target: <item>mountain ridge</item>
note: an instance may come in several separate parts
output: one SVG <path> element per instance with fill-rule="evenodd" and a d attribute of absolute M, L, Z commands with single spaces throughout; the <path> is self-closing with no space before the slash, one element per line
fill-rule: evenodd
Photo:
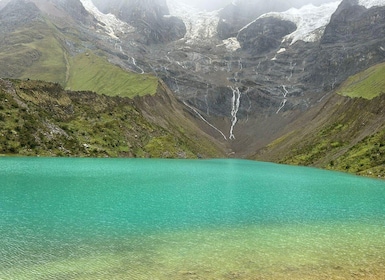
<path fill-rule="evenodd" d="M 284 7 L 269 8 L 264 12 L 251 9 L 255 2 L 245 0 L 230 4 L 220 10 L 206 11 L 184 5 L 170 6 L 173 1 L 149 1 L 140 5 L 127 1 L 115 1 L 101 13 L 90 0 L 71 0 L 83 6 L 84 10 L 75 11 L 61 1 L 55 0 L 51 3 L 60 11 L 62 17 L 57 17 L 37 7 L 45 0 L 35 0 L 29 2 L 13 0 L 0 10 L 0 19 L 9 24 L 0 26 L 1 45 L 0 58 L 0 76 L 16 79 L 44 80 L 59 83 L 67 89 L 96 91 L 101 94 L 125 96 L 132 98 L 137 95 L 144 95 L 144 101 L 162 84 L 172 92 L 182 110 L 190 116 L 194 124 L 225 148 L 227 154 L 237 157 L 251 157 L 257 152 L 274 146 L 288 133 L 287 128 L 301 120 L 313 126 L 305 117 L 338 89 L 349 79 L 385 61 L 385 0 L 362 1 L 339 1 L 331 3 L 320 1 L 317 5 L 299 6 L 285 11 Z M 28 24 L 12 20 L 6 9 L 11 4 L 32 13 L 24 19 L 31 19 Z M 145 102 L 140 104 L 149 112 L 151 107 Z M 24 9 L 26 3 L 36 6 L 32 9 Z M 373 98 L 383 92 L 380 85 Z M 119 92 L 122 88 L 126 89 L 125 93 Z M 120 13 L 122 7 L 126 13 Z M 246 9 L 251 12 L 243 14 Z"/>

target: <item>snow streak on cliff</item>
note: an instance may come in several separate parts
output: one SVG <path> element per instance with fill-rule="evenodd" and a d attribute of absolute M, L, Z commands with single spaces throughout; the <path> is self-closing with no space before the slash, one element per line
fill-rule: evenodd
<path fill-rule="evenodd" d="M 219 11 L 215 11 L 209 12 L 205 11 L 201 11 L 189 5 L 180 2 L 176 0 L 167 0 L 167 2 L 171 16 L 175 16 L 183 20 L 184 24 L 185 22 L 187 32 L 184 38 L 187 43 L 192 43 L 197 41 L 204 40 L 214 37 L 217 33 L 217 28 L 219 21 Z"/>
<path fill-rule="evenodd" d="M 101 24 L 99 24 L 100 27 L 105 30 L 106 33 L 115 39 L 118 39 L 117 33 L 121 33 L 132 32 L 134 31 L 134 28 L 126 23 L 116 18 L 116 16 L 112 14 L 105 14 L 99 11 L 97 7 L 93 4 L 92 0 L 80 0 L 82 3 L 85 9 L 97 19 Z"/>

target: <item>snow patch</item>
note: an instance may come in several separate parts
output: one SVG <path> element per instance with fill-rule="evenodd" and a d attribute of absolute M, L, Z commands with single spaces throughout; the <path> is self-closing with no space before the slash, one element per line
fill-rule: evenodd
<path fill-rule="evenodd" d="M 368 9 L 375 6 L 385 6 L 385 0 L 359 0 L 359 5 L 363 6 Z"/>
<path fill-rule="evenodd" d="M 101 24 L 99 24 L 100 27 L 105 30 L 106 33 L 111 37 L 115 39 L 118 39 L 117 33 L 122 33 L 133 32 L 134 28 L 126 23 L 116 18 L 116 16 L 112 14 L 105 14 L 99 11 L 97 7 L 95 6 L 91 0 L 80 0 L 86 10 L 96 18 Z"/>
<path fill-rule="evenodd" d="M 241 48 L 241 46 L 239 42 L 236 37 L 233 37 L 226 39 L 222 41 L 224 43 L 216 46 L 218 47 L 223 46 L 225 46 L 227 50 L 231 51 L 235 51 Z"/>

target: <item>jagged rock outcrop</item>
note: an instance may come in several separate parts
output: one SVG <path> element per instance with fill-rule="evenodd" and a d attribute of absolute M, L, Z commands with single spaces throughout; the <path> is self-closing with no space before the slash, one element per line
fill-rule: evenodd
<path fill-rule="evenodd" d="M 221 19 L 218 25 L 218 34 L 221 39 L 226 39 L 230 37 L 236 37 L 239 30 L 246 25 L 261 15 L 268 12 L 275 11 L 283 11 L 290 8 L 291 4 L 286 1 L 256 1 L 244 0 L 242 1 L 238 1 L 235 6 L 234 4 L 226 6 L 225 8 L 221 10 L 220 15 Z"/>
<path fill-rule="evenodd" d="M 368 10 L 364 7 L 357 4 L 358 1 L 346 1 L 346 0 L 341 3 L 339 7 L 332 17 L 327 27 L 321 40 L 321 44 L 346 43 L 355 44 L 368 42 L 366 41 L 384 37 L 383 36 L 385 31 L 383 27 L 385 15 L 385 9 L 380 7 Z"/>
<path fill-rule="evenodd" d="M 53 0 L 52 2 L 58 6 L 63 9 L 69 14 L 70 14 L 72 18 L 79 22 L 86 23 L 92 21 L 90 15 L 79 0 Z M 34 1 L 38 1 L 40 0 L 36 0 Z"/>
<path fill-rule="evenodd" d="M 370 9 L 355 4 L 357 1 L 344 0 L 333 15 L 330 22 L 326 27 L 319 44 L 311 55 L 310 61 L 315 61 L 316 63 L 310 64 L 307 69 L 310 74 L 307 81 L 320 85 L 325 85 L 327 80 L 332 82 L 327 89 L 333 89 L 348 77 L 369 67 L 385 59 L 385 7 L 374 7 Z"/>
<path fill-rule="evenodd" d="M 241 47 L 252 55 L 258 55 L 275 50 L 280 46 L 284 36 L 285 36 L 293 32 L 297 29 L 296 25 L 292 22 L 275 18 L 269 17 L 271 18 L 262 18 L 256 21 L 251 24 L 246 28 L 240 31 L 237 38 L 241 45 Z"/>
<path fill-rule="evenodd" d="M 169 11 L 166 0 L 122 0 L 120 1 L 115 1 L 106 6 L 103 2 L 99 1 L 94 2 L 105 12 L 109 12 L 115 14 L 120 19 L 128 23 L 136 28 L 142 42 L 147 45 L 171 42 L 183 38 L 186 33 L 186 27 L 180 18 L 169 16 Z"/>

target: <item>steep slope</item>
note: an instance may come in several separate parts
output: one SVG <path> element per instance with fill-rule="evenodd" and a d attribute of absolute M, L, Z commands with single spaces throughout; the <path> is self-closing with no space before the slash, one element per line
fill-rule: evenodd
<path fill-rule="evenodd" d="M 102 94 L 113 96 L 131 97 L 155 94 L 158 86 L 158 80 L 155 76 L 148 74 L 139 75 L 131 72 L 125 71 L 120 67 L 112 64 L 108 62 L 107 58 L 102 55 L 91 52 L 82 53 L 69 58 L 69 73 L 67 82 L 65 83 L 66 88 L 74 90 L 93 91 Z"/>
<path fill-rule="evenodd" d="M 385 63 L 381 63 L 371 67 L 364 71 L 350 77 L 337 89 L 337 93 L 346 96 L 353 97 L 361 97 L 369 100 L 374 98 L 384 93 L 385 93 Z"/>
<path fill-rule="evenodd" d="M 108 58 L 108 52 L 95 46 L 93 33 L 90 35 L 79 27 L 83 25 L 82 20 L 76 19 L 86 12 L 85 8 L 80 14 L 68 13 L 65 8 L 70 4 L 51 6 L 47 13 L 42 12 L 35 3 L 21 0 L 13 0 L 0 13 L 0 35 L 2 39 L 0 43 L 0 77 L 29 79 L 56 82 L 63 86 L 72 90 L 85 90 L 97 92 L 101 94 L 133 97 L 137 95 L 155 94 L 158 81 L 153 75 L 139 75 L 127 71 L 119 66 L 111 64 Z M 50 13 L 56 15 L 60 13 L 60 17 L 50 17 Z M 36 4 L 43 5 L 42 0 L 38 0 Z M 20 13 L 24 20 L 18 21 Z M 84 20 L 91 15 L 87 15 Z"/>
<path fill-rule="evenodd" d="M 189 115 L 185 113 L 179 104 L 163 85 L 159 85 L 156 95 L 136 100 L 118 97 L 110 97 L 89 92 L 82 92 L 64 91 L 60 85 L 40 81 L 0 80 L 0 154 L 36 155 L 43 156 L 55 156 L 140 157 L 185 158 L 210 157 L 224 156 L 223 148 L 197 128 Z M 157 105 L 152 107 L 145 104 Z"/>
<path fill-rule="evenodd" d="M 285 134 L 259 151 L 255 158 L 262 160 L 270 160 L 284 163 L 314 166 L 371 176 L 385 177 L 385 87 L 382 76 L 377 75 L 373 69 L 383 69 L 383 64 L 373 67 L 350 78 L 337 91 L 342 93 L 348 91 L 353 83 L 349 82 L 359 77 L 365 77 L 371 81 L 370 85 L 378 85 L 376 94 L 371 95 L 369 100 L 368 97 L 367 87 L 354 86 L 356 97 L 346 97 L 332 93 L 300 118 L 286 128 Z"/>

